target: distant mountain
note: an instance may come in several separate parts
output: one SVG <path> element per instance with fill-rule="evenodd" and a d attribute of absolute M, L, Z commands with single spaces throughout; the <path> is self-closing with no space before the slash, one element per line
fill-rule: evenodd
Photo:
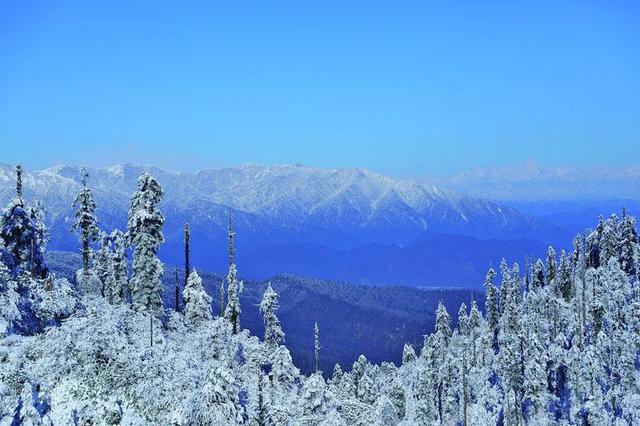
<path fill-rule="evenodd" d="M 531 162 L 517 165 L 497 167 L 475 168 L 463 171 L 451 177 L 435 179 L 443 188 L 460 192 L 473 194 L 491 199 L 502 200 L 533 201 L 538 200 L 551 201 L 581 201 L 621 199 L 640 200 L 640 165 L 623 167 L 593 166 L 570 166 L 546 167 Z"/>
<path fill-rule="evenodd" d="M 336 362 L 348 369 L 362 352 L 372 362 L 392 361 L 400 365 L 404 343 L 412 343 L 418 351 L 422 347 L 423 335 L 434 331 L 436 305 L 442 300 L 455 322 L 460 304 L 464 302 L 469 308 L 472 300 L 476 300 L 480 308 L 483 309 L 484 294 L 470 289 L 443 288 L 418 289 L 398 286 L 380 287 L 368 287 L 341 282 L 311 279 L 298 276 L 281 274 L 270 278 L 270 282 L 280 296 L 279 317 L 286 335 L 286 342 L 296 365 L 306 373 L 313 372 L 313 326 L 315 321 L 319 323 L 322 349 L 319 366 L 325 373 L 330 375 Z M 268 281 L 245 281 L 241 299 L 242 310 L 241 325 L 262 338 L 264 329 L 258 306 Z M 70 278 L 81 265 L 80 255 L 73 253 L 51 251 L 48 255 L 48 264 L 58 275 Z M 212 308 L 215 315 L 219 313 L 219 288 L 222 277 L 198 268 L 206 290 L 213 297 Z M 175 268 L 167 264 L 164 280 L 165 289 L 164 298 L 165 308 L 175 307 Z M 179 280 L 182 286 L 184 279 L 183 273 L 179 270 Z"/>
<path fill-rule="evenodd" d="M 312 268 L 317 276 L 341 278 L 370 283 L 382 281 L 422 283 L 422 275 L 412 275 L 413 270 L 400 270 L 401 265 L 419 265 L 427 243 L 437 244 L 435 236 L 453 234 L 475 239 L 531 239 L 554 243 L 570 241 L 570 235 L 557 227 L 502 204 L 446 191 L 410 180 L 397 180 L 360 169 L 325 170 L 292 165 L 278 166 L 251 165 L 187 173 L 174 173 L 151 167 L 126 164 L 102 169 L 90 169 L 89 184 L 95 195 L 101 227 L 106 230 L 125 227 L 130 195 L 136 189 L 137 176 L 148 170 L 160 181 L 166 195 L 161 208 L 166 217 L 165 232 L 166 242 L 161 251 L 162 260 L 175 264 L 182 263 L 182 228 L 187 221 L 192 227 L 193 264 L 212 270 L 223 271 L 225 267 L 227 212 L 231 210 L 237 237 L 238 261 L 244 258 L 266 269 L 244 266 L 250 277 L 267 277 L 275 264 L 285 264 L 297 257 L 301 263 L 294 269 L 298 274 Z M 72 217 L 71 202 L 80 188 L 81 172 L 80 167 L 58 166 L 44 170 L 24 173 L 25 196 L 29 199 L 41 199 L 47 207 L 52 236 L 50 248 L 58 250 L 77 250 L 76 237 L 68 232 Z M 0 202 L 5 203 L 13 196 L 14 166 L 2 165 L 0 169 Z M 351 259 L 341 267 L 347 274 L 329 272 L 341 262 L 329 262 L 325 271 L 321 256 L 332 257 L 336 251 Z M 384 246 L 381 257 L 357 249 L 373 245 Z M 392 265 L 378 275 L 379 265 Z M 319 247 L 301 253 L 303 247 Z"/>

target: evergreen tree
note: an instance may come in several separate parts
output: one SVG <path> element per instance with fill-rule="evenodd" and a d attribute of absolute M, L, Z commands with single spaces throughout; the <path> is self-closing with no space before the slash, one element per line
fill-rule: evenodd
<path fill-rule="evenodd" d="M 556 287 L 558 291 L 560 296 L 567 302 L 569 302 L 573 295 L 572 279 L 571 274 L 571 268 L 569 262 L 567 258 L 564 250 L 562 250 L 558 270 L 557 285 Z"/>
<path fill-rule="evenodd" d="M 606 266 L 611 258 L 619 259 L 618 250 L 618 217 L 613 213 L 610 218 L 605 221 L 599 241 L 600 265 Z"/>
<path fill-rule="evenodd" d="M 126 294 L 128 286 L 127 263 L 127 242 L 124 233 L 118 229 L 116 229 L 110 234 L 110 239 L 113 243 L 112 248 L 112 257 L 113 273 L 115 281 L 115 286 L 112 291 L 111 295 L 113 303 L 124 303 L 126 300 Z"/>
<path fill-rule="evenodd" d="M 545 277 L 545 285 L 550 286 L 554 283 L 556 277 L 557 269 L 556 257 L 556 253 L 553 247 L 549 245 L 547 252 L 545 271 L 546 272 Z"/>
<path fill-rule="evenodd" d="M 625 209 L 623 210 L 621 223 L 620 224 L 620 239 L 619 243 L 620 251 L 620 265 L 625 273 L 633 277 L 637 272 L 637 266 L 636 261 L 640 255 L 639 239 L 637 230 L 636 229 L 636 221 L 635 217 L 628 215 Z"/>
<path fill-rule="evenodd" d="M 185 287 L 188 280 L 190 272 L 190 227 L 188 223 L 185 225 L 184 234 L 185 256 Z"/>
<path fill-rule="evenodd" d="M 132 274 L 130 285 L 131 289 L 132 307 L 137 310 L 144 310 L 157 317 L 162 316 L 162 285 L 163 265 L 156 255 L 160 246 L 164 241 L 162 229 L 165 220 L 157 206 L 163 196 L 163 192 L 157 180 L 146 171 L 138 180 L 138 188 L 132 197 L 128 221 L 128 235 L 130 243 L 134 246 Z"/>
<path fill-rule="evenodd" d="M 71 228 L 77 233 L 81 243 L 81 247 L 83 270 L 86 275 L 89 267 L 90 251 L 91 243 L 98 240 L 100 233 L 96 216 L 96 207 L 91 190 L 88 187 L 88 173 L 86 169 L 82 169 L 82 188 L 74 200 L 73 206 L 76 210 L 75 215 L 75 220 Z"/>
<path fill-rule="evenodd" d="M 416 353 L 412 345 L 408 344 L 405 344 L 403 349 L 402 360 L 402 364 L 404 365 L 416 360 L 417 358 Z"/>
<path fill-rule="evenodd" d="M 458 313 L 458 329 L 461 335 L 468 336 L 470 331 L 469 318 L 467 314 L 467 305 L 463 302 L 460 307 Z"/>
<path fill-rule="evenodd" d="M 228 301 L 225 312 L 225 318 L 231 322 L 233 333 L 237 334 L 240 329 L 239 321 L 241 310 L 239 296 L 242 286 L 242 282 L 237 280 L 236 264 L 231 264 L 227 278 L 228 287 L 227 287 Z"/>
<path fill-rule="evenodd" d="M 22 169 L 19 164 L 16 168 L 16 195 L 8 205 L 0 218 L 0 237 L 5 255 L 4 260 L 14 277 L 23 272 L 29 272 L 34 278 L 44 278 L 48 272 L 44 259 L 44 255 L 48 238 L 48 232 L 43 221 L 43 213 L 41 205 L 31 206 L 24 201 L 22 190 Z"/>
<path fill-rule="evenodd" d="M 233 258 L 233 242 L 234 234 L 231 221 L 231 216 L 229 212 L 229 227 L 228 232 L 229 250 L 229 272 L 227 278 L 227 292 L 228 300 L 225 312 L 225 316 L 232 324 L 232 329 L 234 334 L 238 333 L 240 329 L 239 320 L 241 312 L 239 294 L 242 290 L 242 281 L 238 281 L 236 267 Z"/>
<path fill-rule="evenodd" d="M 212 319 L 211 304 L 212 299 L 206 292 L 203 286 L 202 280 L 196 270 L 194 269 L 190 275 L 183 291 L 184 311 L 184 315 L 185 323 L 192 325 L 197 325 L 201 323 Z"/>
<path fill-rule="evenodd" d="M 485 307 L 487 314 L 487 321 L 492 334 L 492 339 L 494 343 L 494 346 L 497 350 L 497 340 L 499 325 L 499 316 L 500 318 L 498 302 L 498 290 L 493 281 L 495 274 L 493 268 L 490 268 L 486 276 L 484 287 L 485 287 Z"/>
<path fill-rule="evenodd" d="M 221 318 L 224 317 L 225 313 L 225 292 L 224 283 L 225 283 L 224 279 L 220 281 L 219 296 L 219 300 L 220 308 L 219 315 Z"/>
<path fill-rule="evenodd" d="M 107 281 L 114 277 L 114 271 L 112 263 L 111 242 L 108 236 L 101 232 L 100 239 L 100 248 L 94 262 L 94 269 L 101 283 L 100 293 L 103 297 L 106 296 L 106 291 Z M 114 283 L 110 282 L 110 285 L 115 285 Z"/>
<path fill-rule="evenodd" d="M 271 347 L 279 345 L 284 343 L 285 335 L 281 327 L 280 322 L 277 316 L 277 311 L 279 307 L 278 300 L 278 294 L 273 289 L 269 283 L 261 301 L 260 310 L 262 312 L 265 326 L 264 339 L 265 343 Z"/>
<path fill-rule="evenodd" d="M 544 288 L 546 281 L 544 270 L 544 266 L 542 260 L 538 259 L 534 266 L 532 284 L 532 288 L 535 289 Z"/>
<path fill-rule="evenodd" d="M 514 419 L 519 425 L 521 410 L 521 393 L 523 378 L 521 361 L 522 355 L 520 319 L 521 315 L 520 306 L 518 302 L 519 296 L 519 290 L 516 286 L 515 281 L 509 271 L 505 271 L 503 275 L 502 292 L 504 296 L 503 304 L 503 312 L 500 320 L 499 343 L 500 351 L 498 356 L 501 380 L 508 398 L 505 402 L 505 418 Z"/>
<path fill-rule="evenodd" d="M 315 322 L 314 325 L 314 348 L 315 372 L 318 373 L 319 369 L 319 352 L 320 348 L 319 339 L 319 330 L 317 322 Z"/>

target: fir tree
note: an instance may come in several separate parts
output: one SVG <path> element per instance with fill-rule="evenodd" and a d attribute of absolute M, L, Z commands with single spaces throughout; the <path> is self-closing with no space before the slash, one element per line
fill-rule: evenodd
<path fill-rule="evenodd" d="M 233 259 L 233 240 L 234 234 L 231 221 L 231 216 L 229 212 L 229 227 L 228 231 L 229 251 L 229 272 L 227 278 L 227 292 L 228 300 L 225 312 L 225 318 L 231 322 L 233 333 L 237 334 L 240 329 L 239 321 L 241 312 L 239 294 L 242 290 L 242 281 L 238 281 L 237 276 L 236 266 Z"/>
<path fill-rule="evenodd" d="M 556 253 L 553 247 L 549 245 L 547 252 L 545 271 L 545 284 L 550 287 L 554 283 L 556 276 L 557 265 L 556 260 Z"/>
<path fill-rule="evenodd" d="M 190 228 L 189 223 L 185 224 L 184 235 L 185 257 L 185 287 L 188 280 L 190 272 Z"/>
<path fill-rule="evenodd" d="M 544 270 L 544 266 L 542 260 L 538 259 L 534 266 L 532 284 L 532 288 L 535 289 L 544 288 L 546 281 Z"/>
<path fill-rule="evenodd" d="M 622 217 L 620 224 L 620 239 L 619 243 L 620 249 L 620 264 L 624 272 L 630 276 L 634 276 L 637 272 L 637 268 L 636 259 L 638 259 L 640 250 L 638 233 L 636 229 L 636 221 L 635 217 L 628 215 L 625 209 L 623 210 Z"/>
<path fill-rule="evenodd" d="M 75 220 L 71 228 L 77 233 L 81 243 L 81 247 L 83 270 L 86 275 L 89 265 L 91 243 L 98 240 L 100 232 L 98 228 L 98 222 L 96 216 L 96 207 L 91 190 L 88 187 L 88 173 L 86 169 L 82 169 L 82 188 L 74 200 L 73 206 L 76 210 L 75 215 Z"/>
<path fill-rule="evenodd" d="M 486 276 L 484 287 L 485 287 L 485 307 L 487 314 L 487 321 L 493 337 L 491 337 L 497 350 L 497 339 L 499 327 L 499 316 L 500 318 L 498 302 L 498 292 L 497 288 L 493 282 L 495 275 L 493 268 L 490 268 Z"/>
<path fill-rule="evenodd" d="M 264 339 L 265 343 L 271 347 L 283 344 L 285 335 L 281 327 L 280 322 L 277 316 L 277 311 L 279 307 L 278 302 L 278 294 L 273 289 L 270 282 L 264 293 L 260 306 L 260 311 L 262 312 L 265 326 Z"/>
<path fill-rule="evenodd" d="M 610 218 L 605 221 L 602 230 L 599 241 L 600 265 L 606 266 L 611 258 L 619 259 L 618 250 L 618 237 L 617 233 L 618 229 L 618 215 L 612 214 Z"/>
<path fill-rule="evenodd" d="M 219 315 L 220 317 L 224 317 L 225 311 L 225 292 L 224 283 L 225 283 L 224 279 L 220 281 L 219 296 L 219 300 L 220 308 Z"/>
<path fill-rule="evenodd" d="M 402 364 L 404 365 L 416 360 L 417 358 L 416 353 L 412 345 L 408 344 L 405 344 L 403 349 L 402 360 Z"/>
<path fill-rule="evenodd" d="M 569 302 L 572 297 L 573 293 L 571 271 L 569 262 L 566 257 L 565 251 L 562 249 L 558 270 L 557 285 L 556 287 L 560 295 L 565 301 Z"/>
<path fill-rule="evenodd" d="M 194 269 L 190 275 L 183 291 L 184 313 L 185 323 L 192 325 L 196 325 L 212 319 L 211 304 L 212 298 L 207 294 L 203 286 L 202 280 L 195 269 Z"/>
<path fill-rule="evenodd" d="M 113 272 L 115 280 L 115 287 L 112 292 L 112 299 L 113 303 L 124 303 L 126 300 L 126 294 L 128 286 L 127 263 L 127 242 L 124 233 L 118 229 L 116 229 L 110 234 L 110 239 L 112 242 L 112 256 Z"/>
<path fill-rule="evenodd" d="M 29 272 L 34 278 L 44 278 L 48 272 L 44 257 L 48 236 L 48 232 L 43 221 L 43 212 L 40 205 L 33 207 L 27 204 L 23 198 L 22 187 L 22 169 L 19 164 L 16 168 L 16 195 L 9 204 L 0 218 L 0 237 L 5 255 L 4 259 L 7 266 L 15 277 L 24 272 Z"/>
<path fill-rule="evenodd" d="M 319 352 L 320 348 L 319 339 L 319 330 L 317 322 L 315 322 L 314 325 L 314 348 L 315 372 L 318 373 L 319 369 Z"/>
<path fill-rule="evenodd" d="M 236 264 L 231 264 L 227 278 L 228 287 L 227 285 L 228 302 L 225 311 L 225 318 L 231 322 L 233 333 L 237 334 L 240 329 L 239 321 L 241 312 L 239 293 L 242 287 L 242 282 L 237 280 Z"/>
<path fill-rule="evenodd" d="M 137 310 L 145 310 L 159 318 L 162 314 L 162 285 L 163 265 L 157 256 L 157 251 L 164 240 L 162 229 L 164 218 L 157 207 L 163 196 L 162 190 L 156 179 L 148 173 L 143 173 L 138 180 L 138 188 L 132 197 L 128 221 L 128 233 L 129 239 L 134 248 L 131 283 L 131 291 L 132 307 Z"/>

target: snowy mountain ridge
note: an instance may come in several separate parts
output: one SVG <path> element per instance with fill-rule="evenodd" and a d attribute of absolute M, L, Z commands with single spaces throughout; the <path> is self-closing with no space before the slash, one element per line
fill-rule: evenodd
<path fill-rule="evenodd" d="M 640 165 L 618 166 L 543 166 L 533 162 L 526 162 L 521 164 L 502 166 L 472 168 L 445 178 L 434 179 L 438 184 L 447 189 L 469 193 L 500 200 L 565 200 L 605 200 L 626 198 L 640 201 Z"/>
<path fill-rule="evenodd" d="M 476 197 L 443 191 L 434 186 L 410 180 L 398 180 L 362 169 L 323 169 L 294 165 L 262 166 L 253 164 L 217 169 L 209 169 L 191 173 L 166 171 L 155 167 L 129 164 L 122 164 L 106 168 L 89 168 L 90 185 L 97 193 L 108 194 L 113 198 L 128 197 L 135 188 L 137 176 L 146 170 L 158 178 L 165 189 L 167 205 L 176 206 L 202 200 L 250 213 L 279 218 L 293 224 L 299 224 L 311 220 L 325 221 L 346 220 L 352 225 L 363 227 L 374 226 L 381 220 L 383 213 L 399 213 L 425 231 L 437 222 L 463 225 L 481 217 L 493 221 L 496 226 L 510 227 L 517 221 L 526 220 L 513 209 Z M 81 167 L 61 165 L 38 171 L 25 171 L 25 190 L 35 197 L 45 198 L 53 216 L 67 211 L 69 198 L 80 189 Z M 3 196 L 13 190 L 14 166 L 2 165 L 0 169 L 0 192 Z M 58 199 L 54 206 L 49 205 L 49 197 Z"/>
<path fill-rule="evenodd" d="M 278 272 L 306 273 L 313 269 L 317 278 L 341 277 L 319 269 L 316 257 L 337 250 L 352 250 L 372 244 L 403 247 L 415 246 L 440 235 L 459 235 L 480 239 L 532 239 L 546 243 L 565 243 L 570 237 L 554 226 L 520 212 L 516 209 L 480 198 L 444 191 L 434 186 L 407 180 L 398 180 L 361 169 L 319 169 L 295 165 L 261 166 L 254 164 L 193 172 L 169 172 L 156 167 L 123 164 L 105 168 L 90 168 L 88 183 L 95 197 L 100 228 L 108 232 L 115 228 L 124 229 L 131 195 L 135 190 L 138 176 L 147 170 L 162 184 L 164 199 L 159 206 L 165 215 L 165 242 L 159 254 L 166 263 L 181 264 L 183 226 L 189 222 L 193 236 L 193 260 L 198 266 L 215 271 L 224 270 L 224 259 L 211 256 L 216 250 L 224 251 L 228 214 L 230 210 L 238 237 L 238 256 L 255 259 L 258 254 L 277 251 L 285 259 L 298 258 L 300 263 Z M 40 199 L 46 207 L 52 250 L 77 251 L 77 238 L 69 230 L 73 213 L 71 205 L 81 186 L 81 167 L 61 165 L 38 171 L 25 171 L 23 176 L 25 197 L 29 200 Z M 0 205 L 5 205 L 14 195 L 14 166 L 2 165 L 0 169 Z M 356 282 L 374 283 L 383 279 L 373 275 L 365 259 L 359 270 L 348 274 Z M 412 265 L 420 265 L 419 251 L 408 251 Z M 257 268 L 249 278 L 260 278 L 272 274 Z M 469 283 L 449 283 L 463 286 Z"/>

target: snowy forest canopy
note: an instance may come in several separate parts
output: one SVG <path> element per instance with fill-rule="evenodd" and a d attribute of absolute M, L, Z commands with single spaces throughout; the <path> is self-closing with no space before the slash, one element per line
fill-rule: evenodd
<path fill-rule="evenodd" d="M 234 261 L 231 217 L 229 223 L 229 273 L 218 294 L 206 294 L 199 274 L 189 266 L 189 227 L 185 226 L 185 282 L 176 287 L 176 306 L 163 306 L 161 297 L 164 268 L 156 253 L 163 242 L 163 216 L 158 207 L 164 192 L 154 177 L 146 173 L 139 178 L 137 191 L 132 195 L 126 231 L 100 229 L 87 175 L 74 204 L 76 214 L 71 229 L 77 233 L 82 249 L 82 266 L 72 282 L 55 276 L 46 266 L 44 255 L 49 236 L 43 220 L 43 205 L 27 203 L 22 194 L 21 168 L 17 169 L 16 195 L 0 218 L 0 424 L 47 424 L 304 425 L 453 425 L 640 424 L 640 290 L 638 282 L 640 252 L 635 218 L 625 213 L 600 220 L 595 229 L 576 236 L 572 252 L 558 254 L 550 247 L 545 259 L 521 266 L 503 261 L 497 274 L 490 268 L 485 283 L 485 313 L 475 304 L 460 307 L 454 322 L 442 303 L 437 309 L 435 330 L 426 336 L 420 349 L 405 344 L 402 365 L 369 363 L 363 355 L 348 369 L 336 365 L 326 380 L 320 371 L 305 377 L 293 364 L 278 317 L 278 294 L 269 286 L 259 307 L 240 307 L 242 287 Z M 266 324 L 262 340 L 241 327 L 242 309 L 259 309 Z M 322 325 L 308 332 L 315 343 L 314 358 L 322 357 Z"/>

